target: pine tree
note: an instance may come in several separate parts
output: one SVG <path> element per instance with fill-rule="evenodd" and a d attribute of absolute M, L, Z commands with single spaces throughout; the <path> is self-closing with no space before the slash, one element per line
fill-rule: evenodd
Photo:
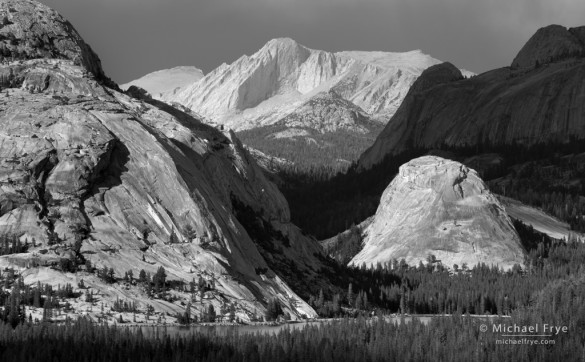
<path fill-rule="evenodd" d="M 353 289 L 353 285 L 351 282 L 348 287 L 347 298 L 348 305 L 351 307 L 354 305 L 354 298 Z"/>
<path fill-rule="evenodd" d="M 209 304 L 204 313 L 203 320 L 206 322 L 215 322 L 216 318 L 216 313 L 214 308 L 212 304 Z"/>
<path fill-rule="evenodd" d="M 163 293 L 165 290 L 166 276 L 166 272 L 164 268 L 165 267 L 160 266 L 157 270 L 156 274 L 154 275 L 153 280 L 155 291 L 157 293 L 162 291 Z"/>
<path fill-rule="evenodd" d="M 145 284 L 150 282 L 151 281 L 147 280 L 147 275 L 143 268 L 141 269 L 139 273 L 139 279 L 138 279 L 140 283 Z"/>
<path fill-rule="evenodd" d="M 88 303 L 93 303 L 94 299 L 93 298 L 93 291 L 90 291 L 88 288 L 85 293 L 85 301 Z"/>
<path fill-rule="evenodd" d="M 53 316 L 52 308 L 53 310 L 53 308 L 50 298 L 46 298 L 43 307 L 43 320 L 51 320 Z"/>
<path fill-rule="evenodd" d="M 189 302 L 187 302 L 187 306 L 186 304 L 184 315 L 186 325 L 187 324 L 191 323 L 191 303 Z"/>
<path fill-rule="evenodd" d="M 41 304 L 41 286 L 40 282 L 37 282 L 37 286 L 34 290 L 33 295 L 33 306 L 36 308 L 40 308 Z"/>
<path fill-rule="evenodd" d="M 116 281 L 115 277 L 115 273 L 113 268 L 110 268 L 107 273 L 107 279 L 106 279 L 108 283 L 114 283 Z"/>
<path fill-rule="evenodd" d="M 229 308 L 229 320 L 230 322 L 234 322 L 235 321 L 236 313 L 236 309 L 234 304 L 232 303 Z"/>
<path fill-rule="evenodd" d="M 177 236 L 174 231 L 172 231 L 169 237 L 169 242 L 170 244 L 174 244 L 179 243 L 179 240 Z"/>
<path fill-rule="evenodd" d="M 322 307 L 324 304 L 324 294 L 322 289 L 320 289 L 319 296 L 316 302 L 316 306 L 318 307 Z"/>
<path fill-rule="evenodd" d="M 190 242 L 197 237 L 196 231 L 194 230 L 192 226 L 188 224 L 188 225 L 185 226 L 184 234 L 189 241 Z"/>

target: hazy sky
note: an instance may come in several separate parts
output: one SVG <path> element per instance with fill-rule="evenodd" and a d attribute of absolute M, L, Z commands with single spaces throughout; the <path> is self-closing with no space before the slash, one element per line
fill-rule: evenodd
<path fill-rule="evenodd" d="M 540 27 L 554 23 L 569 26 L 585 25 L 585 1 L 580 0 L 132 0 L 40 0 L 68 18 L 101 58 L 106 73 L 120 84 L 156 70 L 181 65 L 195 65 L 207 73 L 224 62 L 230 63 L 244 54 L 252 54 L 271 38 L 290 37 L 311 48 L 331 51 L 356 50 L 404 51 L 420 49 L 436 58 L 454 63 L 458 67 L 480 72 L 510 64 L 514 56 L 533 33 Z"/>

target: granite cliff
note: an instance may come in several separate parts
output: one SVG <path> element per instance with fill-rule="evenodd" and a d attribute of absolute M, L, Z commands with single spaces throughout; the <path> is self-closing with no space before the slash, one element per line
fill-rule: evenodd
<path fill-rule="evenodd" d="M 65 19 L 44 5 L 28 1 L 0 1 L 0 19 L 5 18 L 0 33 L 3 58 L 0 70 L 0 237 L 19 240 L 28 247 L 26 252 L 0 256 L 0 268 L 16 268 L 27 283 L 76 284 L 82 279 L 108 308 L 117 298 L 138 302 L 141 312 L 150 304 L 160 316 L 182 312 L 186 301 L 192 301 L 194 314 L 213 304 L 218 312 L 223 305 L 235 305 L 240 318 L 247 319 L 264 312 L 267 301 L 275 297 L 292 317 L 315 316 L 314 312 L 288 285 L 302 280 L 303 288 L 294 288 L 307 293 L 309 285 L 326 282 L 317 280 L 321 251 L 315 241 L 306 237 L 291 223 L 287 202 L 275 186 L 269 182 L 233 132 L 223 132 L 202 123 L 188 114 L 158 101 L 145 102 L 116 91 L 104 74 L 97 56 Z M 163 298 L 152 298 L 136 283 L 121 283 L 126 271 L 155 273 L 162 265 L 169 280 L 182 285 L 202 276 L 210 286 L 197 298 L 187 289 L 178 288 Z M 110 268 L 119 282 L 107 284 L 93 272 L 93 268 Z M 90 304 L 81 298 L 75 302 L 74 312 L 95 315 Z"/>
<path fill-rule="evenodd" d="M 446 147 L 451 148 L 480 147 L 487 148 L 497 146 L 516 144 L 528 146 L 540 143 L 559 143 L 585 138 L 583 123 L 585 116 L 585 48 L 585 27 L 568 29 L 557 25 L 551 25 L 537 31 L 517 55 L 511 66 L 498 69 L 465 79 L 453 65 L 446 63 L 433 66 L 423 72 L 415 82 L 398 110 L 390 120 L 373 145 L 359 159 L 360 168 L 370 168 L 388 156 L 415 149 L 424 150 Z"/>

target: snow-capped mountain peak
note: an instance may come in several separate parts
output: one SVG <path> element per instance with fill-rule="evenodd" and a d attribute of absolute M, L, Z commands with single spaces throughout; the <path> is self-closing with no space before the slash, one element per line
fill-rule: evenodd
<path fill-rule="evenodd" d="M 353 103 L 371 115 L 391 115 L 399 105 L 412 83 L 424 69 L 440 62 L 419 50 L 402 53 L 354 51 L 330 52 L 308 48 L 289 38 L 278 38 L 269 41 L 255 54 L 242 56 L 230 65 L 222 65 L 201 79 L 175 94 L 165 94 L 163 99 L 180 103 L 217 122 L 239 130 L 274 124 L 316 94 L 333 90 L 343 98 Z"/>

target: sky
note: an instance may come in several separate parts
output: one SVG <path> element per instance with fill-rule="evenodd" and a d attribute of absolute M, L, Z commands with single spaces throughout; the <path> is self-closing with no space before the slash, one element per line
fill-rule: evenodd
<path fill-rule="evenodd" d="M 330 51 L 355 50 L 400 52 L 418 49 L 438 59 L 451 62 L 457 66 L 478 73 L 510 64 L 520 49 L 538 28 L 552 24 L 558 24 L 570 27 L 585 25 L 585 1 L 581 0 L 294 0 L 40 0 L 45 4 L 57 10 L 70 21 L 101 58 L 105 72 L 114 80 L 121 84 L 140 77 L 152 71 L 183 65 L 195 66 L 207 73 L 223 63 L 230 63 L 245 54 L 251 55 L 272 38 L 289 37 L 310 48 Z"/>

